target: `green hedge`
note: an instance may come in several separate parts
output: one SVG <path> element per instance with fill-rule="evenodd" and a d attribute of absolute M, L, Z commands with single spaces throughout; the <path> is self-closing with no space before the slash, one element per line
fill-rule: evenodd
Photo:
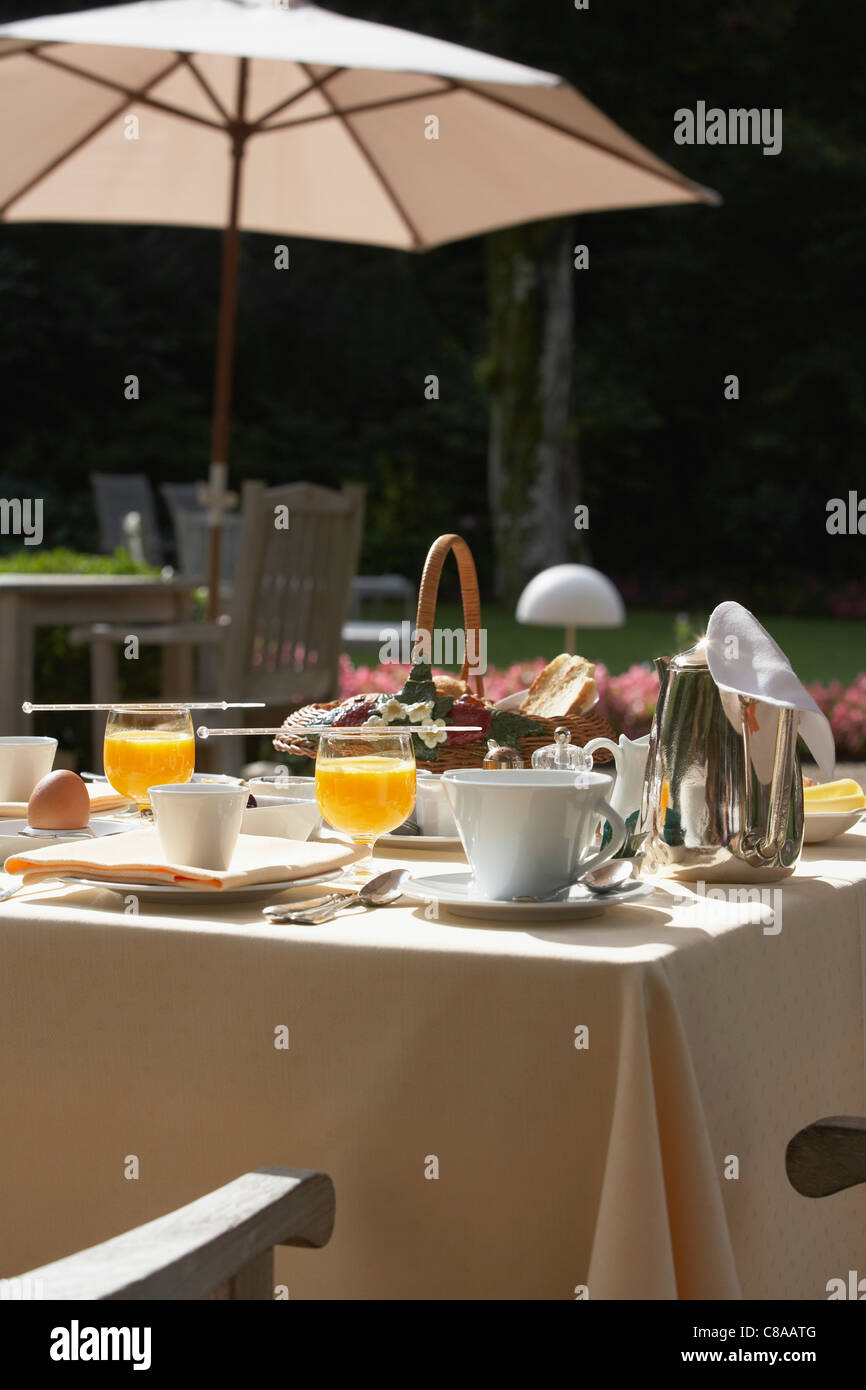
<path fill-rule="evenodd" d="M 66 627 L 49 627 L 37 629 L 34 656 L 34 674 L 31 698 L 37 703 L 84 702 L 90 699 L 89 648 L 70 646 Z M 49 550 L 22 548 L 11 555 L 0 557 L 0 573 L 159 575 L 159 569 L 134 562 L 126 550 L 118 549 L 113 555 L 87 554 L 64 548 Z M 63 752 L 73 753 L 81 770 L 93 766 L 89 715 L 81 713 L 33 715 L 32 728 L 33 733 L 58 737 Z M 152 699 L 159 691 L 159 651 L 143 647 L 139 661 L 120 663 L 121 694 L 124 699 Z"/>

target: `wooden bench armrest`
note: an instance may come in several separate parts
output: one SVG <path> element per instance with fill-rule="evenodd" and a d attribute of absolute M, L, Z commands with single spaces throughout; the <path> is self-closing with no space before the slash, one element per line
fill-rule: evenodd
<path fill-rule="evenodd" d="M 272 1298 L 272 1249 L 275 1244 L 320 1247 L 328 1243 L 334 1224 L 335 1198 L 331 1179 L 321 1172 L 267 1167 L 249 1173 L 187 1205 L 124 1234 L 22 1275 L 44 1299 L 89 1300 L 206 1299 L 231 1280 L 240 1281 L 241 1289 L 224 1296 Z M 254 1278 L 244 1280 L 245 1271 L 251 1272 Z"/>
<path fill-rule="evenodd" d="M 786 1171 L 792 1186 L 802 1195 L 816 1198 L 832 1194 L 866 1181 L 866 1117 L 830 1116 L 813 1122 L 797 1133 L 789 1142 L 786 1151 Z"/>

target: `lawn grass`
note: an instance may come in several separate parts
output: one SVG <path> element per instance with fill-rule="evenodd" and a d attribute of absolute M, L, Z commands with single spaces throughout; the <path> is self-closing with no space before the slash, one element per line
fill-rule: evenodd
<path fill-rule="evenodd" d="M 866 623 L 858 620 L 759 616 L 761 621 L 788 657 L 799 678 L 805 682 L 838 680 L 849 682 L 866 667 Z M 625 625 L 617 629 L 578 629 L 577 650 L 590 660 L 603 662 L 614 675 L 633 665 L 681 650 L 684 644 L 673 611 L 650 609 L 629 609 Z M 487 603 L 482 611 L 487 633 L 487 664 L 504 668 L 515 662 L 540 656 L 548 660 L 563 650 L 563 631 L 558 628 L 529 627 L 518 623 L 510 610 Z M 460 605 L 443 603 L 437 609 L 436 624 L 442 629 L 457 629 L 463 624 Z M 355 664 L 377 664 L 377 653 L 370 648 L 349 650 Z M 696 611 L 689 614 L 688 630 L 697 637 L 703 629 L 709 614 Z"/>

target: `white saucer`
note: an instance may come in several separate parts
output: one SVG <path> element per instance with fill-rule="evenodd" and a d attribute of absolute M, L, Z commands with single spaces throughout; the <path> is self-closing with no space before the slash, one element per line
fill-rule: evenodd
<path fill-rule="evenodd" d="M 130 883 L 114 880 L 110 882 L 78 876 L 63 876 L 64 886 L 104 889 L 118 894 L 134 896 L 141 901 L 189 906 L 224 905 L 271 897 L 299 886 L 314 883 L 327 883 L 342 876 L 342 868 L 326 872 L 320 872 L 291 880 L 272 883 L 259 883 L 223 890 L 218 889 L 186 888 L 176 884 L 169 885 Z"/>
<path fill-rule="evenodd" d="M 527 921 L 574 920 L 598 915 L 610 907 L 642 899 L 656 891 L 651 883 L 641 882 L 635 888 L 602 896 L 591 894 L 587 888 L 576 885 L 548 900 L 536 902 L 488 899 L 476 887 L 469 871 L 421 876 L 413 876 L 406 880 L 404 895 L 411 900 L 428 903 L 432 900 L 450 908 L 456 915 L 497 921 L 502 926 L 516 925 Z"/>
<path fill-rule="evenodd" d="M 36 849 L 59 843 L 79 843 L 95 837 L 83 832 L 79 836 L 67 835 L 57 836 L 49 831 L 37 834 L 22 834 L 28 823 L 26 818 L 0 819 L 0 858 L 4 859 L 16 853 L 31 852 Z M 96 838 L 127 832 L 138 828 L 138 820 L 131 817 L 116 819 L 101 816 L 91 819 L 90 826 Z"/>
<path fill-rule="evenodd" d="M 838 836 L 850 829 L 866 814 L 864 808 L 846 812 L 817 812 L 805 811 L 804 816 L 804 843 L 822 843 Z"/>
<path fill-rule="evenodd" d="M 402 835 L 394 833 L 388 833 L 379 837 L 376 843 L 397 849 L 411 849 L 450 852 L 456 850 L 462 850 L 463 846 L 459 837 L 446 836 Z"/>

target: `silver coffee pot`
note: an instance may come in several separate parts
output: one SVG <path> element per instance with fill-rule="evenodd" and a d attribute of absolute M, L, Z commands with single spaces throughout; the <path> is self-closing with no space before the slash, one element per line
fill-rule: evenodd
<path fill-rule="evenodd" d="M 793 873 L 802 848 L 804 825 L 802 776 L 797 747 L 798 711 L 782 708 L 776 709 L 775 750 L 771 759 L 754 757 L 752 743 L 757 727 L 753 699 L 727 692 L 728 707 L 739 712 L 740 731 L 727 715 L 721 695 L 708 666 L 703 642 L 667 662 L 659 658 L 660 693 L 651 731 L 641 810 L 641 829 L 646 831 L 644 871 L 688 880 L 731 881 L 779 880 Z M 762 706 L 762 719 L 766 720 L 769 706 Z"/>

